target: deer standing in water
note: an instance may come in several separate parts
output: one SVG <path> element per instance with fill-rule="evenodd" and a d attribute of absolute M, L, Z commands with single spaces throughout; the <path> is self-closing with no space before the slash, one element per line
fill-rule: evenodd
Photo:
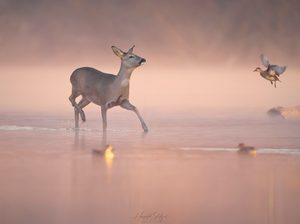
<path fill-rule="evenodd" d="M 134 46 L 130 48 L 126 53 L 114 46 L 111 47 L 113 51 L 121 60 L 121 64 L 120 69 L 117 75 L 105 73 L 89 67 L 84 67 L 76 69 L 71 75 L 70 79 L 72 86 L 72 93 L 69 99 L 74 108 L 75 116 L 75 128 L 79 128 L 79 113 L 83 122 L 85 119 L 85 114 L 82 109 L 90 103 L 92 102 L 100 106 L 101 110 L 103 126 L 103 130 L 105 133 L 107 126 L 107 110 L 115 106 L 120 106 L 128 110 L 135 112 L 141 123 L 143 130 L 147 133 L 148 128 L 136 107 L 129 102 L 129 83 L 131 75 L 134 69 L 145 63 L 145 59 L 137 55 L 133 54 L 133 50 Z M 81 94 L 82 98 L 77 104 L 75 99 Z"/>

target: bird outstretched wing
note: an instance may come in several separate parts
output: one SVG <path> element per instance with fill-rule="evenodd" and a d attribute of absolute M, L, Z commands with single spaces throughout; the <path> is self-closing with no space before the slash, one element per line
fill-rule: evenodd
<path fill-rule="evenodd" d="M 261 54 L 260 59 L 261 57 L 261 61 L 264 66 L 268 68 L 270 64 L 268 58 L 263 54 Z"/>
<path fill-rule="evenodd" d="M 269 69 L 275 72 L 275 75 L 279 76 L 280 75 L 286 70 L 286 66 L 271 65 L 270 64 Z"/>

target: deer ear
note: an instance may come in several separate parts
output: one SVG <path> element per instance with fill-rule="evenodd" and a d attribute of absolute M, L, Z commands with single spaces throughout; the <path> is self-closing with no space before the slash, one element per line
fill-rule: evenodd
<path fill-rule="evenodd" d="M 122 59 L 126 53 L 121 50 L 118 48 L 114 46 L 111 47 L 113 51 L 118 57 Z"/>
<path fill-rule="evenodd" d="M 135 46 L 134 44 L 127 52 L 128 53 L 132 53 Z"/>

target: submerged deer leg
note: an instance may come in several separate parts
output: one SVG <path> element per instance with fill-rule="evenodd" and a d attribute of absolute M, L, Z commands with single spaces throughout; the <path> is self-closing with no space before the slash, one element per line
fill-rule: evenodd
<path fill-rule="evenodd" d="M 122 108 L 133 111 L 134 112 L 135 112 L 139 119 L 141 123 L 142 127 L 145 132 L 148 132 L 148 128 L 142 117 L 136 107 L 133 105 L 127 100 L 123 100 L 120 105 Z"/>

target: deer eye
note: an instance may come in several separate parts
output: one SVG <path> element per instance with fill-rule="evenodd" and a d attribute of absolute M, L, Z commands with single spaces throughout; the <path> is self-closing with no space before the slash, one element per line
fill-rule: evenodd
<path fill-rule="evenodd" d="M 130 55 L 129 58 L 134 58 L 134 56 L 132 55 Z"/>

